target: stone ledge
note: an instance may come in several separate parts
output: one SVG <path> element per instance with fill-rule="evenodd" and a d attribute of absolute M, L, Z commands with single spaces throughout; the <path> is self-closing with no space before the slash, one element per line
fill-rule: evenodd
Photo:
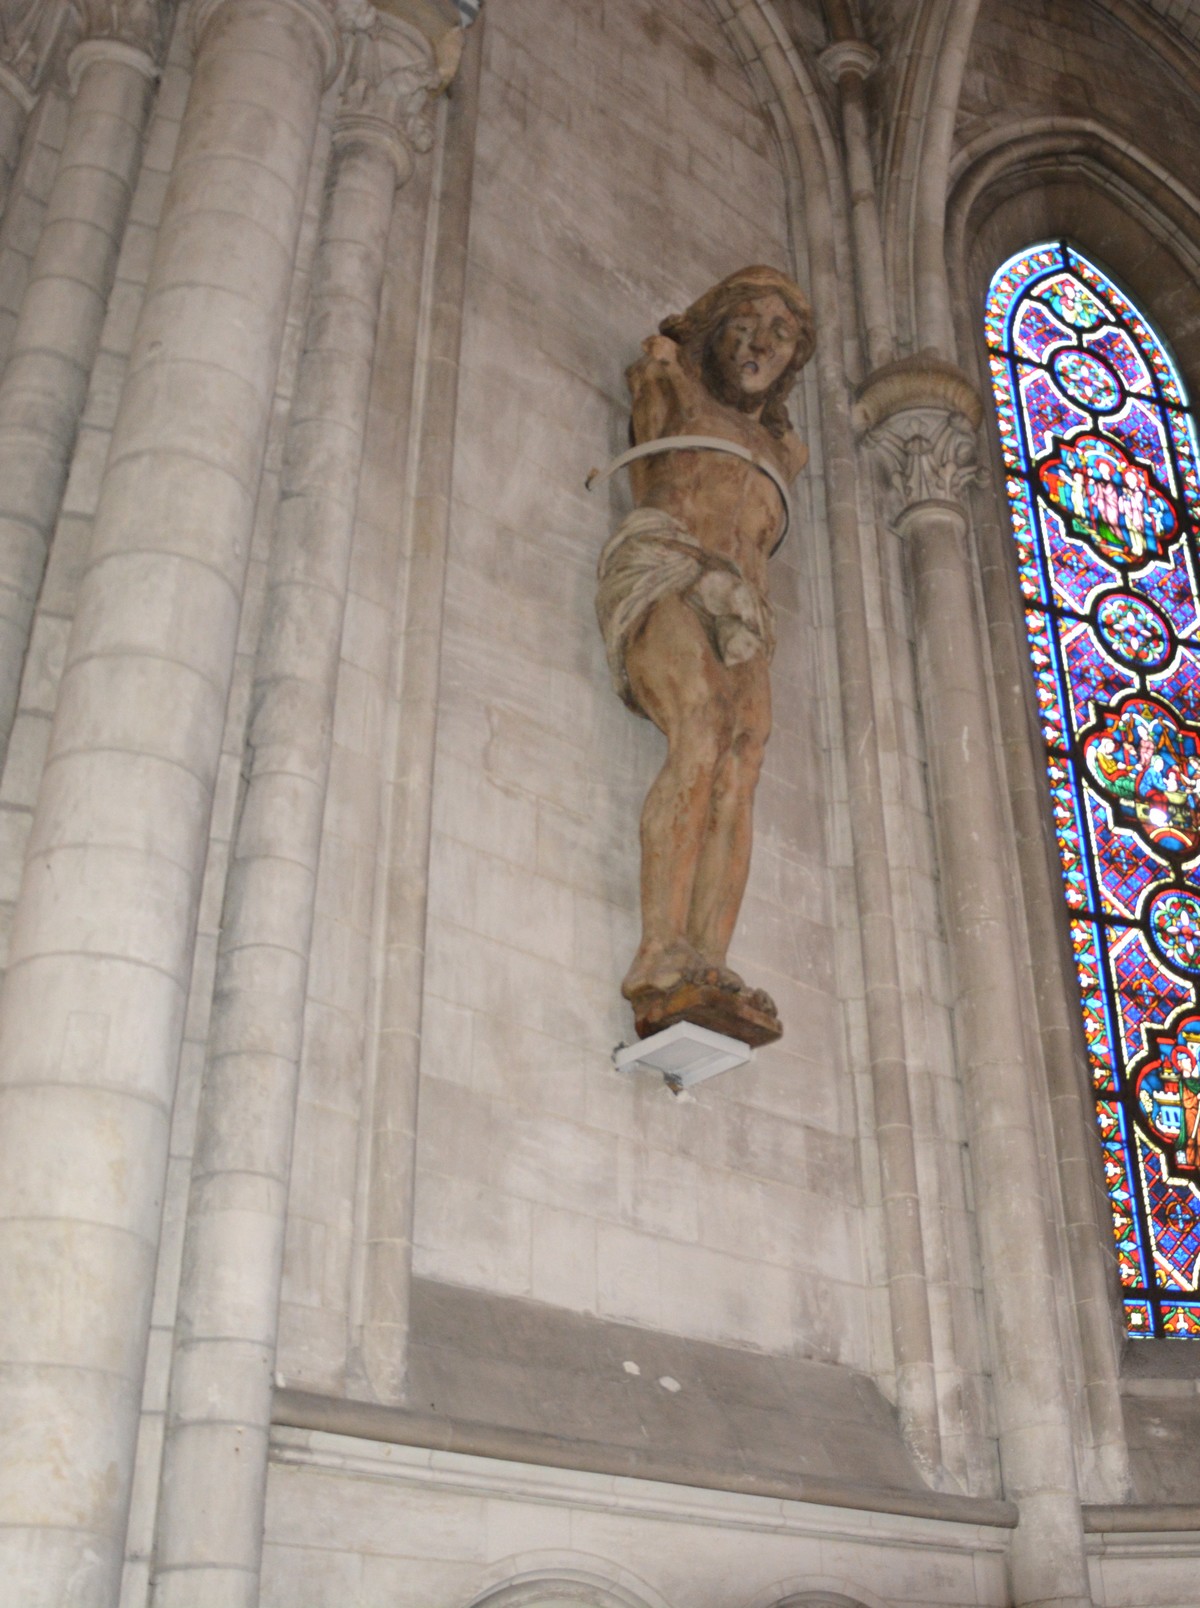
<path fill-rule="evenodd" d="M 831 1507 L 1003 1529 L 1016 1528 L 1016 1505 L 1000 1500 L 881 1488 L 816 1477 L 782 1478 L 719 1467 L 702 1470 L 644 1451 L 462 1421 L 407 1409 L 283 1388 L 275 1392 L 272 1421 L 279 1428 L 306 1430 L 490 1459 L 654 1481 L 702 1489 Z"/>
<path fill-rule="evenodd" d="M 1085 1505 L 1082 1510 L 1085 1533 L 1139 1533 L 1200 1531 L 1200 1504 L 1117 1504 L 1113 1505 Z"/>

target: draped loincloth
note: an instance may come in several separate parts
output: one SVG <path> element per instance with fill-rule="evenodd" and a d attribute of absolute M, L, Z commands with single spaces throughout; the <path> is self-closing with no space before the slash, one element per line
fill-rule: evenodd
<path fill-rule="evenodd" d="M 768 599 L 746 580 L 734 560 L 707 551 L 677 518 L 657 508 L 636 509 L 624 519 L 602 550 L 599 561 L 596 608 L 615 691 L 634 712 L 645 715 L 634 695 L 625 667 L 626 650 L 655 604 L 666 596 L 678 596 L 692 608 L 706 630 L 715 655 L 729 667 L 761 655 L 770 661 L 775 645 L 774 614 Z"/>

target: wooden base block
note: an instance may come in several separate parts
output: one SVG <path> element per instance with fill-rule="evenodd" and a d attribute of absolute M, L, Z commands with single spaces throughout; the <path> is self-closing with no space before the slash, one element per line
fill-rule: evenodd
<path fill-rule="evenodd" d="M 711 985 L 685 981 L 666 991 L 646 991 L 632 1000 L 637 1036 L 644 1038 L 681 1021 L 686 1021 L 726 1035 L 754 1048 L 779 1040 L 783 1032 L 777 1014 L 759 1009 L 751 1005 L 748 993 L 734 992 Z"/>

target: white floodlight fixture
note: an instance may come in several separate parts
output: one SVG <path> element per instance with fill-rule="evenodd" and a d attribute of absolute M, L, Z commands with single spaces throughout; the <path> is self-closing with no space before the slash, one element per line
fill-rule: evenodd
<path fill-rule="evenodd" d="M 683 1020 L 631 1045 L 617 1047 L 612 1055 L 616 1070 L 629 1073 L 643 1067 L 660 1072 L 673 1093 L 754 1060 L 754 1049 L 739 1040 Z"/>

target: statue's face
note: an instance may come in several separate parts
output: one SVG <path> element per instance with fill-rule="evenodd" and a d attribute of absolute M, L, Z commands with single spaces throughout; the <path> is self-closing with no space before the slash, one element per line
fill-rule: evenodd
<path fill-rule="evenodd" d="M 711 353 L 716 368 L 729 392 L 740 394 L 748 402 L 763 397 L 780 378 L 794 358 L 800 330 L 796 317 L 777 293 L 772 292 L 743 301 L 731 311 L 714 338 Z"/>

